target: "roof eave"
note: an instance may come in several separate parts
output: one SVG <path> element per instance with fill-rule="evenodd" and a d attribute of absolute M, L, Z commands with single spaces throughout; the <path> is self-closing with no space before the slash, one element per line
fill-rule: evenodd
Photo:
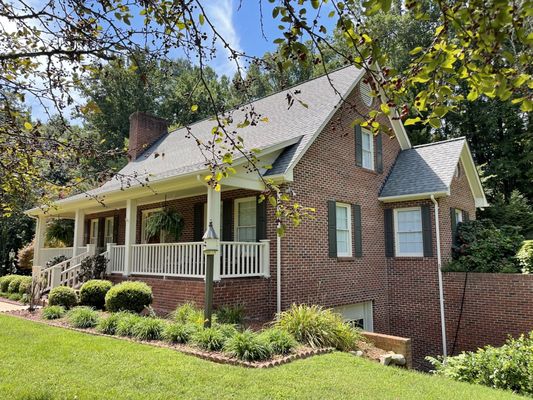
<path fill-rule="evenodd" d="M 417 200 L 421 200 L 430 199 L 432 195 L 436 198 L 445 197 L 450 195 L 450 191 L 432 191 L 434 192 L 415 193 L 393 196 L 382 196 L 378 197 L 378 200 L 384 202 L 384 203 L 399 202 Z"/>

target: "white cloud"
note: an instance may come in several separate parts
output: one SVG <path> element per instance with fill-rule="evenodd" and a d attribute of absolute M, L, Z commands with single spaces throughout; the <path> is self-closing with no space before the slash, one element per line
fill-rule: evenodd
<path fill-rule="evenodd" d="M 218 32 L 228 43 L 234 50 L 241 51 L 240 38 L 235 26 L 234 19 L 234 6 L 232 0 L 210 0 L 205 6 L 205 10 L 208 17 L 216 28 Z M 231 77 L 236 71 L 237 67 L 234 60 L 229 58 L 231 55 L 230 51 L 224 47 L 220 40 L 217 40 L 217 57 L 211 66 L 220 74 L 224 74 Z"/>

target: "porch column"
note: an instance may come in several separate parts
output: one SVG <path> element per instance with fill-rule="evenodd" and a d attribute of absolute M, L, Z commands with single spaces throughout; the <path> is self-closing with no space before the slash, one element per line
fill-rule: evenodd
<path fill-rule="evenodd" d="M 75 211 L 74 228 L 73 252 L 73 256 L 77 256 L 83 252 L 79 249 L 83 244 L 84 237 L 85 221 L 84 222 L 85 216 L 85 212 L 79 209 Z"/>
<path fill-rule="evenodd" d="M 128 199 L 126 203 L 125 235 L 125 243 L 124 266 L 123 275 L 127 277 L 130 273 L 132 266 L 133 259 L 132 258 L 132 254 L 133 250 L 132 245 L 136 243 L 136 239 L 137 211 L 137 199 Z"/>
<path fill-rule="evenodd" d="M 42 257 L 41 250 L 44 246 L 47 220 L 44 216 L 38 216 L 36 221 L 35 236 L 34 252 L 33 265 L 36 266 L 42 266 L 43 262 Z"/>
<path fill-rule="evenodd" d="M 214 230 L 219 238 L 220 237 L 221 227 L 220 215 L 221 199 L 221 192 L 215 190 L 209 185 L 207 193 L 207 226 L 211 220 Z M 218 249 L 217 253 L 214 258 L 214 273 L 213 277 L 214 281 L 220 281 L 220 259 L 221 261 L 220 252 L 221 247 L 220 245 L 220 240 L 218 243 Z"/>

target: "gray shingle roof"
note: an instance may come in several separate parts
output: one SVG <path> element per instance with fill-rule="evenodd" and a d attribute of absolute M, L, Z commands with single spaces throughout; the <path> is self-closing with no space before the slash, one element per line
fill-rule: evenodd
<path fill-rule="evenodd" d="M 301 137 L 296 146 L 290 145 L 290 151 L 282 152 L 278 163 L 273 163 L 274 171 L 270 171 L 269 174 L 284 172 L 293 163 L 341 100 L 347 95 L 350 89 L 363 74 L 363 70 L 359 70 L 354 67 L 345 67 L 329 74 L 333 88 L 326 75 L 308 81 L 291 89 L 301 91 L 296 97 L 308 106 L 306 107 L 296 100 L 289 110 L 287 99 L 288 89 L 253 102 L 254 111 L 268 118 L 268 122 L 261 122 L 257 125 L 238 129 L 238 133 L 244 140 L 245 149 L 257 148 L 264 149 L 289 140 Z M 150 181 L 155 181 L 204 169 L 204 159 L 194 140 L 187 137 L 187 128 L 181 128 L 166 135 L 149 148 L 136 160 L 131 162 L 120 171 L 119 175 L 142 175 L 150 174 Z M 202 140 L 206 140 L 212 137 L 211 130 L 217 124 L 211 118 L 189 125 L 194 135 Z M 119 189 L 121 184 L 117 179 L 113 179 L 94 191 L 99 194 Z M 238 109 L 233 111 L 232 117 L 235 123 L 242 122 L 246 110 Z M 160 157 L 155 157 L 156 152 Z"/>
<path fill-rule="evenodd" d="M 466 143 L 464 137 L 451 140 L 433 143 L 419 146 L 403 151 L 399 154 L 395 164 L 389 176 L 380 193 L 380 198 L 393 197 L 417 194 L 447 192 L 449 189 L 455 170 L 460 158 L 461 152 Z"/>

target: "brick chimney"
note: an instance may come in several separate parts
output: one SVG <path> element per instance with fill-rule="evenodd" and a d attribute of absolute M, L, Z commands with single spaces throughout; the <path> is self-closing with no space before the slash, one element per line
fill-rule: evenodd
<path fill-rule="evenodd" d="M 146 149 L 150 147 L 155 142 L 164 135 L 168 133 L 168 123 L 166 120 L 138 111 L 131 114 L 129 118 L 130 123 L 129 136 L 129 147 L 128 154 L 131 161 L 138 159 Z"/>

